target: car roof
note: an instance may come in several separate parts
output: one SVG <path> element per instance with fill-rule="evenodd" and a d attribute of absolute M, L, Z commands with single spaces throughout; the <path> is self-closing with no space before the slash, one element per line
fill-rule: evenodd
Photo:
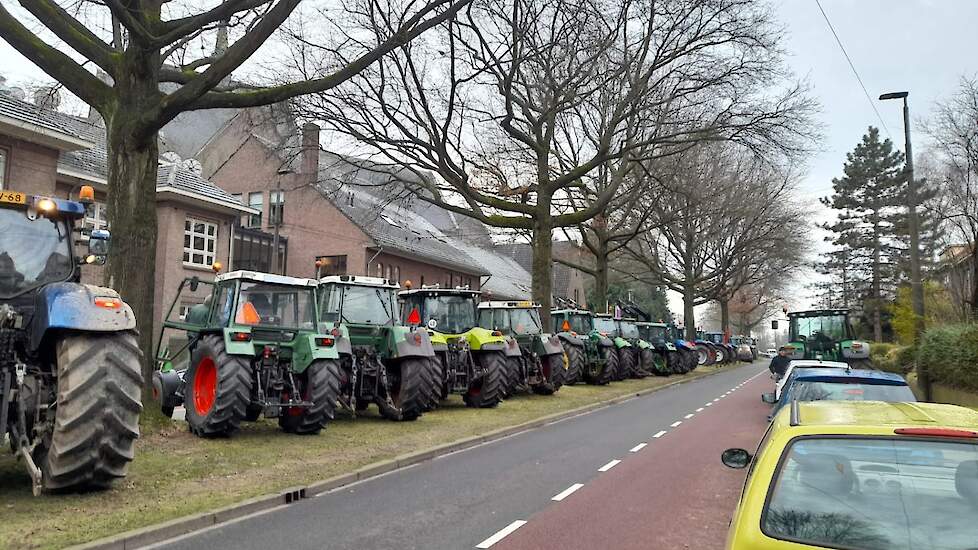
<path fill-rule="evenodd" d="M 892 433 L 893 426 L 910 427 L 942 427 L 957 428 L 975 431 L 978 427 L 978 411 L 954 405 L 930 403 L 894 403 L 874 401 L 813 401 L 797 403 L 797 418 L 799 426 L 804 426 L 809 433 L 817 432 L 819 428 L 844 427 L 877 428 L 882 432 Z M 790 428 L 791 406 L 782 408 L 774 420 L 775 429 Z"/>
<path fill-rule="evenodd" d="M 835 368 L 849 368 L 848 364 L 843 362 L 812 360 L 791 360 L 788 367 L 806 367 L 804 368 L 812 367 Z"/>
<path fill-rule="evenodd" d="M 377 277 L 342 275 L 336 275 L 332 276 L 327 276 L 319 279 L 319 284 L 340 284 L 358 286 L 383 287 L 395 289 L 399 288 L 397 282 Z"/>
<path fill-rule="evenodd" d="M 861 369 L 842 370 L 833 368 L 806 368 L 802 371 L 798 371 L 793 377 L 794 381 L 842 382 L 864 382 L 872 384 L 893 385 L 907 385 L 906 380 L 898 374 L 881 371 Z"/>

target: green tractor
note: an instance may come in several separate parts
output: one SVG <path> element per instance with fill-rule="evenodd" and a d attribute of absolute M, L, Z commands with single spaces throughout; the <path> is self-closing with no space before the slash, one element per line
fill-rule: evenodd
<path fill-rule="evenodd" d="M 594 326 L 594 314 L 589 311 L 578 309 L 558 309 L 551 312 L 552 323 L 568 358 L 568 379 L 577 380 L 578 372 L 581 379 L 590 384 L 599 385 L 608 384 L 614 378 L 618 365 L 618 356 L 614 341 L 605 334 L 601 334 Z M 565 380 L 565 384 L 573 383 Z"/>
<path fill-rule="evenodd" d="M 409 327 L 400 324 L 397 296 L 399 286 L 396 282 L 374 277 L 341 275 L 324 277 L 319 280 L 320 321 L 325 327 L 331 324 L 341 368 L 340 403 L 355 414 L 375 402 L 383 417 L 393 420 L 415 420 L 424 412 L 436 407 L 441 394 L 437 389 L 443 378 L 428 331 L 417 326 Z"/>
<path fill-rule="evenodd" d="M 172 415 L 175 405 L 184 404 L 190 432 L 202 437 L 226 436 L 236 431 L 242 421 L 254 421 L 261 417 L 276 418 L 283 431 L 298 434 L 318 434 L 333 417 L 342 382 L 337 341 L 341 333 L 319 333 L 317 319 L 317 281 L 249 271 L 236 271 L 216 276 L 212 283 L 194 277 L 183 280 L 168 313 L 157 348 L 159 370 L 153 375 L 154 393 L 161 402 L 164 414 Z M 192 306 L 183 319 L 171 320 L 185 289 L 195 293 L 201 283 L 212 288 L 202 304 Z M 173 353 L 163 345 L 163 337 L 168 329 L 186 333 L 185 343 Z"/>
<path fill-rule="evenodd" d="M 636 319 L 632 318 L 623 318 L 616 320 L 618 332 L 631 345 L 630 349 L 633 356 L 632 367 L 630 374 L 630 378 L 644 378 L 655 373 L 664 372 L 664 362 L 660 365 L 656 365 L 657 358 L 652 344 L 642 338 Z"/>
<path fill-rule="evenodd" d="M 610 338 L 612 340 L 617 358 L 612 379 L 618 381 L 624 380 L 632 376 L 632 372 L 636 367 L 638 357 L 632 348 L 632 344 L 621 335 L 619 324 L 610 314 L 595 314 L 593 321 L 595 329 L 603 336 Z"/>
<path fill-rule="evenodd" d="M 812 359 L 845 362 L 856 368 L 872 368 L 870 357 L 870 343 L 856 339 L 849 318 L 849 311 L 845 309 L 827 309 L 788 313 L 789 327 L 789 345 L 792 349 L 790 359 Z M 772 328 L 776 328 L 777 321 L 773 321 Z"/>
<path fill-rule="evenodd" d="M 636 325 L 643 341 L 648 342 L 651 347 L 646 355 L 648 364 L 652 365 L 653 373 L 658 376 L 665 376 L 682 373 L 682 358 L 674 343 L 668 333 L 668 328 L 665 323 L 637 322 Z M 647 353 L 643 349 L 643 354 Z"/>
<path fill-rule="evenodd" d="M 507 339 L 506 378 L 504 386 L 507 395 L 512 395 L 519 391 L 529 390 L 542 395 L 551 395 L 560 389 L 564 382 L 569 360 L 558 336 L 543 331 L 539 313 L 540 305 L 527 301 L 488 301 L 478 304 L 479 325 L 483 328 L 502 333 Z"/>
<path fill-rule="evenodd" d="M 481 292 L 462 288 L 445 288 L 423 286 L 419 289 L 409 289 L 399 293 L 402 315 L 408 325 L 426 327 L 442 374 L 437 392 L 443 400 L 451 393 L 461 394 L 466 406 L 486 408 L 494 407 L 504 398 L 506 369 L 506 341 L 501 332 L 488 330 L 477 326 L 477 304 Z"/>

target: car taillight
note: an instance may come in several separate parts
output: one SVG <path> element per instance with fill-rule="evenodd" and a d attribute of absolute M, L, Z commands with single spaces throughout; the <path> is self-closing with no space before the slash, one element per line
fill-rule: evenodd
<path fill-rule="evenodd" d="M 335 342 L 333 338 L 324 337 L 320 338 L 315 338 L 315 342 L 318 347 L 329 347 L 333 346 Z"/>
<path fill-rule="evenodd" d="M 247 342 L 251 340 L 251 334 L 246 332 L 235 332 L 231 334 L 233 341 L 242 342 Z"/>
<path fill-rule="evenodd" d="M 94 300 L 94 304 L 98 307 L 109 309 L 117 309 L 121 308 L 122 303 L 120 299 L 116 298 L 108 297 L 96 297 Z"/>
<path fill-rule="evenodd" d="M 924 436 L 943 437 L 966 438 L 978 438 L 978 432 L 961 429 L 947 428 L 897 428 L 893 432 L 900 435 L 911 435 Z"/>

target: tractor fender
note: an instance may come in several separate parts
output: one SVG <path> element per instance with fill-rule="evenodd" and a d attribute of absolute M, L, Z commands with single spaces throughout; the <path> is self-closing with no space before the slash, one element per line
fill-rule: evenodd
<path fill-rule="evenodd" d="M 597 342 L 600 347 L 611 347 L 615 346 L 615 343 L 612 339 L 605 336 L 597 336 Z"/>
<path fill-rule="evenodd" d="M 643 339 L 639 339 L 637 342 L 637 346 L 641 349 L 654 349 L 654 346 L 648 342 Z"/>
<path fill-rule="evenodd" d="M 616 348 L 620 349 L 632 347 L 631 343 L 624 339 L 620 337 L 615 337 L 613 341 Z"/>
<path fill-rule="evenodd" d="M 131 307 L 120 299 L 120 295 L 114 290 L 93 285 L 66 282 L 50 284 L 42 288 L 36 295 L 34 313 L 31 322 L 30 346 L 33 351 L 38 349 L 48 331 L 63 329 L 86 332 L 113 332 L 130 331 L 136 329 L 136 321 Z M 96 305 L 95 298 L 110 298 L 105 304 L 116 304 L 108 307 Z"/>
<path fill-rule="evenodd" d="M 506 344 L 503 351 L 507 357 L 521 357 L 522 353 L 521 349 L 517 341 L 511 337 L 506 338 Z"/>
<path fill-rule="evenodd" d="M 559 338 L 555 335 L 547 333 L 539 334 L 538 343 L 539 349 L 534 351 L 541 357 L 559 354 L 563 355 L 564 351 Z"/>
<path fill-rule="evenodd" d="M 394 358 L 422 357 L 434 357 L 435 353 L 428 330 L 417 328 L 413 329 L 401 326 L 394 326 L 390 333 L 393 342 Z"/>
<path fill-rule="evenodd" d="M 505 339 L 500 333 L 492 331 L 480 327 L 476 327 L 465 332 L 465 337 L 471 350 L 476 351 L 502 351 L 505 346 Z"/>
<path fill-rule="evenodd" d="M 584 341 L 580 336 L 571 334 L 566 332 L 562 332 L 557 334 L 558 338 L 559 338 L 562 345 L 565 346 L 584 347 Z"/>

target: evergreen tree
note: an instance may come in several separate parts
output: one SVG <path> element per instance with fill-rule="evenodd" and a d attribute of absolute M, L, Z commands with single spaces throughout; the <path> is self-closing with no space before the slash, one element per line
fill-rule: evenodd
<path fill-rule="evenodd" d="M 898 262 L 901 256 L 899 229 L 905 218 L 902 207 L 905 190 L 903 154 L 895 150 L 889 139 L 880 141 L 878 128 L 870 127 L 861 142 L 848 154 L 843 169 L 844 177 L 833 179 L 833 195 L 821 201 L 838 212 L 838 221 L 822 226 L 833 233 L 831 244 L 847 253 L 835 259 L 844 258 L 847 277 L 858 291 L 862 307 L 873 329 L 873 337 L 877 342 L 883 339 L 883 313 L 886 301 L 894 295 L 899 278 Z M 827 265 L 837 272 L 841 269 L 837 262 L 829 261 Z"/>

